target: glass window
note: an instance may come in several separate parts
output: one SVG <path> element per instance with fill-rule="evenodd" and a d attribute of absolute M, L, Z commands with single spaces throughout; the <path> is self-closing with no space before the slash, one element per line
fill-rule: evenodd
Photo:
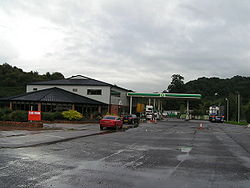
<path fill-rule="evenodd" d="M 73 92 L 77 92 L 79 90 L 75 88 L 74 87 Z"/>
<path fill-rule="evenodd" d="M 87 91 L 87 95 L 102 95 L 102 90 L 100 89 L 88 89 Z"/>
<path fill-rule="evenodd" d="M 33 91 L 37 91 L 37 88 L 33 88 Z"/>
<path fill-rule="evenodd" d="M 111 95 L 116 97 L 120 97 L 121 95 L 121 93 L 113 90 L 111 90 Z"/>

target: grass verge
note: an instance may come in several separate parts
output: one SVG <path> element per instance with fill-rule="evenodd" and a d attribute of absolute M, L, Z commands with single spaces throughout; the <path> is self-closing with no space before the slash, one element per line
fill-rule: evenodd
<path fill-rule="evenodd" d="M 233 121 L 225 121 L 225 123 L 230 124 L 236 125 L 240 125 L 245 126 L 249 124 L 250 123 L 248 123 L 245 121 L 239 121 L 241 122 Z"/>

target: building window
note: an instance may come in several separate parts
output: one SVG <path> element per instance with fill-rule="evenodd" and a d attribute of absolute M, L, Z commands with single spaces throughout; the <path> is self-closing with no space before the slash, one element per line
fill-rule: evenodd
<path fill-rule="evenodd" d="M 87 95 L 102 95 L 102 90 L 100 89 L 88 89 L 87 91 Z"/>
<path fill-rule="evenodd" d="M 37 88 L 33 88 L 33 91 L 37 91 Z"/>
<path fill-rule="evenodd" d="M 74 90 L 73 88 L 73 92 L 77 92 L 79 90 L 75 88 Z"/>
<path fill-rule="evenodd" d="M 111 90 L 111 95 L 116 97 L 120 97 L 121 95 L 121 93 L 113 90 Z"/>

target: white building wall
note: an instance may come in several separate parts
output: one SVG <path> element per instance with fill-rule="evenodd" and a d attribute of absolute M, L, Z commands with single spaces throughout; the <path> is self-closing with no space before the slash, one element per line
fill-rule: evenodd
<path fill-rule="evenodd" d="M 129 104 L 129 103 L 127 95 L 127 91 L 117 88 L 113 87 L 112 88 L 111 90 L 118 92 L 119 92 L 121 93 L 120 97 L 114 96 L 111 95 L 111 104 L 126 106 L 130 105 Z"/>
<path fill-rule="evenodd" d="M 35 91 L 34 88 L 37 88 L 37 91 L 45 89 L 47 89 L 55 87 L 60 88 L 73 93 L 77 94 L 93 99 L 104 103 L 109 104 L 110 100 L 110 86 L 82 86 L 76 85 L 78 86 L 66 85 L 27 85 L 26 90 L 26 92 L 30 92 Z M 102 95 L 87 95 L 87 90 L 89 89 L 101 89 L 102 91 Z M 77 92 L 74 92 L 73 89 L 77 89 Z"/>

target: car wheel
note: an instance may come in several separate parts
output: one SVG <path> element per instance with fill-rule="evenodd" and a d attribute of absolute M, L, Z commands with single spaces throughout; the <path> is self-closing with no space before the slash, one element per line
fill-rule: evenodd
<path fill-rule="evenodd" d="M 103 130 L 103 128 L 104 127 L 100 126 L 100 130 Z"/>

